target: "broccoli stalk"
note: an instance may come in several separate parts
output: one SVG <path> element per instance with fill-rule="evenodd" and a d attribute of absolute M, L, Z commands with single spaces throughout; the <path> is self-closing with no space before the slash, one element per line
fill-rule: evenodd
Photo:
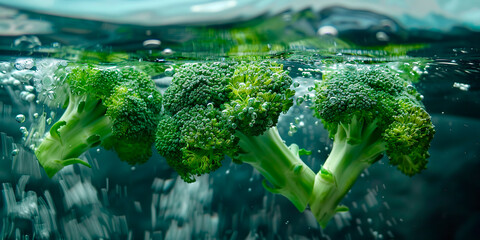
<path fill-rule="evenodd" d="M 318 174 L 316 175 L 312 199 L 310 206 L 312 212 L 322 227 L 325 227 L 328 222 L 335 213 L 343 211 L 348 211 L 348 207 L 337 206 L 351 188 L 359 176 L 363 171 L 382 157 L 385 150 L 385 145 L 378 130 L 375 122 L 370 123 L 366 123 L 355 116 L 349 124 L 339 124 L 337 131 L 334 137 L 333 147 L 327 159 Z"/>
<path fill-rule="evenodd" d="M 238 144 L 240 148 L 240 153 L 234 158 L 250 165 L 260 172 L 265 179 L 263 182 L 265 189 L 273 193 L 283 195 L 291 201 L 299 211 L 303 212 L 307 206 L 312 191 L 315 178 L 315 173 L 300 159 L 300 155 L 307 154 L 303 149 L 299 149 L 298 145 L 294 144 L 287 147 L 280 136 L 276 127 L 272 127 L 260 136 L 248 136 L 238 131 L 236 135 L 240 140 Z"/>
<path fill-rule="evenodd" d="M 112 135 L 112 122 L 105 114 L 106 108 L 99 99 L 89 95 L 85 95 L 81 96 L 70 94 L 68 106 L 60 119 L 53 125 L 40 146 L 36 149 L 36 155 L 40 163 L 44 168 L 48 176 L 51 177 L 62 168 L 68 165 L 79 163 L 89 167 L 89 164 L 77 157 L 89 149 L 98 145 L 103 141 Z"/>

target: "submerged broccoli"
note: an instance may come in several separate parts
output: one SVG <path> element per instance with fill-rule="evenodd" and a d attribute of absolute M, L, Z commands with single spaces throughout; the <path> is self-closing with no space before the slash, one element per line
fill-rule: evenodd
<path fill-rule="evenodd" d="M 249 163 L 265 177 L 264 187 L 271 192 L 285 195 L 301 212 L 309 205 L 318 222 L 324 227 L 336 212 L 349 210 L 338 205 L 362 172 L 386 153 L 390 159 L 390 163 L 410 177 L 426 167 L 429 146 L 435 132 L 430 117 L 421 103 L 421 96 L 407 79 L 402 78 L 397 71 L 383 65 L 365 66 L 348 66 L 336 69 L 335 73 L 325 73 L 323 81 L 316 84 L 316 94 L 313 108 L 334 141 L 332 152 L 317 175 L 299 159 L 306 151 L 293 144 L 288 148 L 281 138 L 275 126 L 281 113 L 286 112 L 293 104 L 294 91 L 290 87 L 292 80 L 279 63 L 265 61 L 258 62 L 185 64 L 179 68 L 164 96 L 164 114 L 158 125 L 155 145 L 159 152 L 186 182 L 194 182 L 196 176 L 216 170 L 226 155 L 239 163 Z"/>
<path fill-rule="evenodd" d="M 315 174 L 298 158 L 302 152 L 295 144 L 288 148 L 279 135 L 275 126 L 281 113 L 287 111 L 293 104 L 294 91 L 290 88 L 292 81 L 281 64 L 266 61 L 262 62 L 218 63 L 185 64 L 179 68 L 173 78 L 172 84 L 164 93 L 164 103 L 165 113 L 158 126 L 156 140 L 156 148 L 166 159 L 169 165 L 173 167 L 186 182 L 195 182 L 195 176 L 213 171 L 220 167 L 225 155 L 240 163 L 248 163 L 258 170 L 270 184 L 264 183 L 265 188 L 270 191 L 284 195 L 302 212 L 306 207 L 313 188 Z"/>
<path fill-rule="evenodd" d="M 329 156 L 316 177 L 312 196 L 310 202 L 311 210 L 320 224 L 324 227 L 336 212 L 349 210 L 348 208 L 338 205 L 362 172 L 371 165 L 383 157 L 384 152 L 390 158 L 390 164 L 395 166 L 406 175 L 411 176 L 425 169 L 429 155 L 428 150 L 435 131 L 429 115 L 421 102 L 422 97 L 408 80 L 401 78 L 397 72 L 384 65 L 349 65 L 336 69 L 334 73 L 325 73 L 323 81 L 317 83 L 315 87 L 316 94 L 314 104 L 315 115 L 320 118 L 324 126 L 334 140 L 333 147 Z"/>
<path fill-rule="evenodd" d="M 89 149 L 98 146 L 102 146 L 107 149 L 114 149 L 120 158 L 130 164 L 143 163 L 149 159 L 152 154 L 151 147 L 154 141 L 156 127 L 158 123 L 162 101 L 161 96 L 149 76 L 132 68 L 98 68 L 91 66 L 74 67 L 56 89 L 56 94 L 59 99 L 65 99 L 65 111 L 61 117 L 51 128 L 34 153 L 50 178 L 64 167 L 72 164 L 79 163 L 90 167 L 90 165 L 77 157 Z"/>

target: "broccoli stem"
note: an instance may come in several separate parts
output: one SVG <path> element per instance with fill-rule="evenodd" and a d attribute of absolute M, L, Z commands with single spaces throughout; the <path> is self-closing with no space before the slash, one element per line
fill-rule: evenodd
<path fill-rule="evenodd" d="M 67 108 L 61 118 L 51 127 L 50 132 L 46 134 L 45 138 L 35 151 L 37 158 L 49 177 L 53 177 L 59 170 L 68 165 L 79 163 L 89 167 L 89 164 L 78 158 L 83 153 L 91 148 L 99 145 L 106 139 L 112 135 L 112 121 L 105 115 L 106 108 L 99 99 L 88 95 L 81 96 L 70 94 Z"/>
<path fill-rule="evenodd" d="M 344 206 L 339 206 L 340 201 L 344 198 L 362 172 L 371 165 L 382 157 L 385 150 L 385 145 L 377 128 L 376 122 L 366 124 L 354 118 L 350 124 L 339 124 L 334 139 L 333 147 L 329 156 L 315 178 L 314 189 L 310 201 L 310 207 L 312 212 L 321 226 L 324 228 L 331 218 L 338 212 L 348 211 L 348 208 Z"/>
<path fill-rule="evenodd" d="M 288 198 L 300 212 L 304 211 L 308 203 L 313 187 L 315 177 L 315 173 L 299 158 L 299 149 L 297 145 L 293 144 L 288 148 L 281 138 L 276 127 L 272 127 L 266 131 L 263 135 L 257 136 L 247 136 L 240 132 L 236 133 L 240 140 L 239 145 L 242 152 L 236 159 L 249 164 L 261 173 L 265 178 L 263 185 L 269 192 L 280 194 Z M 267 181 L 273 186 L 270 186 L 265 182 Z"/>

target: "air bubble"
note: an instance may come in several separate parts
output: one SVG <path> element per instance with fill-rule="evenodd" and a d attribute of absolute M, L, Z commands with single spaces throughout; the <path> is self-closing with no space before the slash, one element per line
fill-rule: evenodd
<path fill-rule="evenodd" d="M 19 59 L 15 61 L 14 67 L 18 70 L 30 69 L 33 68 L 34 64 L 34 63 L 33 59 L 27 58 L 29 59 Z"/>
<path fill-rule="evenodd" d="M 166 69 L 164 73 L 165 73 L 165 75 L 169 76 L 173 76 L 174 74 L 174 69 L 173 68 L 170 68 Z"/>
<path fill-rule="evenodd" d="M 296 104 L 299 105 L 300 105 L 306 100 L 302 97 L 298 97 L 296 100 Z"/>
<path fill-rule="evenodd" d="M 294 82 L 293 86 L 296 88 L 300 86 L 300 83 L 296 82 Z"/>
<path fill-rule="evenodd" d="M 214 108 L 214 104 L 210 102 L 210 103 L 207 104 L 207 108 L 210 110 L 212 110 Z"/>
<path fill-rule="evenodd" d="M 29 102 L 33 102 L 34 101 L 36 96 L 34 95 L 36 94 L 28 94 L 25 98 L 25 100 Z"/>
<path fill-rule="evenodd" d="M 311 72 L 302 72 L 302 76 L 305 78 L 311 78 L 312 76 Z"/>
<path fill-rule="evenodd" d="M 298 124 L 300 121 L 300 117 L 296 117 L 294 118 L 295 124 Z"/>
<path fill-rule="evenodd" d="M 269 105 L 270 105 L 269 102 L 265 102 L 262 104 L 262 108 L 267 109 L 268 109 Z"/>
<path fill-rule="evenodd" d="M 376 37 L 378 41 L 386 42 L 390 40 L 388 35 L 384 32 L 380 31 L 376 33 Z"/>
<path fill-rule="evenodd" d="M 25 122 L 25 115 L 21 114 L 18 114 L 15 119 L 17 119 L 15 120 L 19 123 L 21 123 Z"/>
<path fill-rule="evenodd" d="M 31 92 L 35 91 L 34 90 L 34 87 L 30 85 L 27 85 L 24 87 L 26 91 Z"/>
<path fill-rule="evenodd" d="M 166 49 L 162 50 L 162 54 L 165 55 L 169 56 L 167 55 L 171 55 L 175 52 L 173 50 L 169 48 L 164 48 Z"/>
<path fill-rule="evenodd" d="M 291 123 L 289 128 L 289 132 L 296 133 L 298 131 L 298 127 L 295 125 Z"/>
<path fill-rule="evenodd" d="M 17 156 L 19 152 L 19 150 L 18 149 L 14 149 L 13 151 L 12 149 L 11 155 L 13 156 Z"/>
<path fill-rule="evenodd" d="M 338 31 L 335 27 L 331 26 L 323 26 L 319 28 L 317 32 L 318 35 L 323 36 L 327 35 L 330 36 L 336 36 L 338 35 Z"/>
<path fill-rule="evenodd" d="M 23 126 L 19 128 L 20 132 L 24 135 L 22 136 L 27 136 L 28 135 L 28 131 L 26 127 Z"/>
<path fill-rule="evenodd" d="M 161 41 L 157 39 L 148 39 L 143 42 L 143 46 L 146 48 L 156 48 L 160 46 L 161 45 Z"/>

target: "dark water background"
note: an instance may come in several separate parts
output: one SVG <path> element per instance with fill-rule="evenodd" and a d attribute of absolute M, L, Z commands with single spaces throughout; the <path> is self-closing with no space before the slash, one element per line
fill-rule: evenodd
<path fill-rule="evenodd" d="M 7 21 L 13 33 L 0 36 L 0 60 L 13 66 L 20 59 L 31 59 L 38 65 L 41 60 L 54 58 L 77 62 L 117 65 L 150 64 L 153 76 L 161 90 L 167 86 L 171 75 L 166 69 L 186 61 L 216 61 L 233 56 L 250 55 L 281 61 L 297 83 L 297 97 L 303 98 L 314 81 L 321 79 L 322 60 L 336 58 L 346 61 L 391 62 L 413 59 L 427 60 L 429 66 L 416 85 L 424 97 L 424 104 L 431 115 L 437 131 L 430 150 L 431 156 L 427 170 L 413 177 L 404 176 L 384 159 L 370 168 L 356 183 L 342 203 L 350 207 L 350 213 L 337 215 L 325 229 L 320 228 L 308 211 L 300 213 L 283 197 L 266 192 L 261 185 L 262 177 L 246 165 L 237 165 L 226 159 L 222 168 L 190 185 L 181 182 L 161 157 L 156 154 L 147 164 L 133 167 L 119 161 L 114 153 L 101 149 L 93 149 L 84 156 L 92 163 L 92 170 L 76 166 L 67 169 L 54 178 L 49 180 L 26 145 L 22 141 L 21 125 L 30 130 L 36 112 L 62 112 L 27 100 L 20 95 L 33 80 L 15 86 L 0 84 L 0 176 L 3 197 L 0 202 L 2 208 L 1 237 L 7 239 L 312 239 L 477 239 L 480 234 L 480 110 L 480 33 L 460 26 L 445 32 L 406 29 L 393 18 L 366 11 L 341 8 L 330 8 L 319 11 L 307 10 L 227 24 L 148 27 L 71 18 L 5 8 L 1 19 L 17 19 L 15 23 Z M 286 141 L 314 151 L 313 155 L 303 158 L 317 172 L 328 153 L 331 142 L 322 127 L 312 115 L 307 99 L 297 104 L 280 120 L 279 130 Z M 18 114 L 24 114 L 27 121 L 20 123 L 15 119 Z M 296 125 L 297 132 L 289 136 L 290 124 Z M 324 26 L 333 26 L 336 32 L 332 31 Z"/>

